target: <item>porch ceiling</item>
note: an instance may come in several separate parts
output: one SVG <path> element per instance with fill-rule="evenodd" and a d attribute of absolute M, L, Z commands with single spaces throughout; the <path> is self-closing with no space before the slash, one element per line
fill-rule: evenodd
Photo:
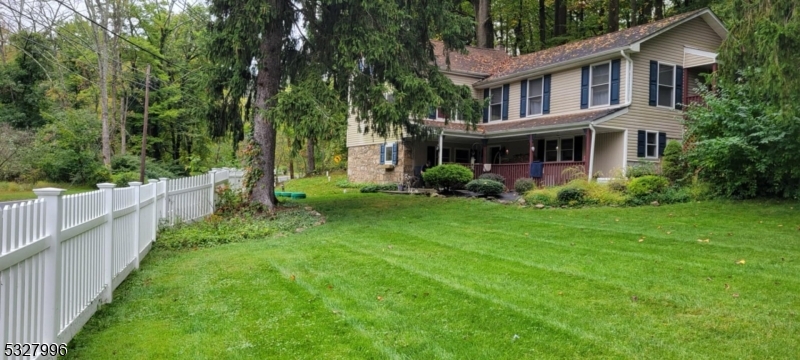
<path fill-rule="evenodd" d="M 535 133 L 539 131 L 551 132 L 585 127 L 593 121 L 606 120 L 623 114 L 627 111 L 627 107 L 604 108 L 595 110 L 583 111 L 566 114 L 560 114 L 540 116 L 527 119 L 510 121 L 500 121 L 478 124 L 475 129 L 470 129 L 467 124 L 455 122 L 444 123 L 440 121 L 425 120 L 425 125 L 443 129 L 445 135 L 457 137 L 482 138 L 490 138 L 509 135 L 516 133 Z"/>

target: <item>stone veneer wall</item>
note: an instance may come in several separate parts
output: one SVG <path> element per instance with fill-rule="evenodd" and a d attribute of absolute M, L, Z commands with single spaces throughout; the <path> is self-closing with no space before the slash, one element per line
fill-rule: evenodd
<path fill-rule="evenodd" d="M 413 174 L 413 161 L 412 146 L 407 146 L 401 142 L 397 142 L 400 156 L 394 169 L 386 169 L 383 165 L 379 163 L 381 144 L 368 145 L 352 147 L 348 148 L 348 181 L 355 183 L 398 183 L 402 181 L 404 174 Z"/>

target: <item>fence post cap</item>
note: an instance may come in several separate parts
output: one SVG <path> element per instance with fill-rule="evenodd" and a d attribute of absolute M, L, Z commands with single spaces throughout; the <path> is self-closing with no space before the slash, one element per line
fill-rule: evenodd
<path fill-rule="evenodd" d="M 138 187 L 142 185 L 142 183 L 140 182 L 128 182 L 128 185 L 132 187 Z"/>
<path fill-rule="evenodd" d="M 161 177 L 160 179 L 159 177 L 159 181 L 166 181 L 169 179 L 165 177 Z"/>
<path fill-rule="evenodd" d="M 116 187 L 116 184 L 112 183 L 101 183 L 96 185 L 98 188 L 99 189 L 112 189 Z"/>
<path fill-rule="evenodd" d="M 160 180 L 152 179 L 148 179 L 148 183 L 158 183 L 159 181 Z"/>
<path fill-rule="evenodd" d="M 66 191 L 66 189 L 55 188 L 49 187 L 51 188 L 44 188 L 34 189 L 33 192 L 38 196 L 59 196 L 63 195 Z"/>

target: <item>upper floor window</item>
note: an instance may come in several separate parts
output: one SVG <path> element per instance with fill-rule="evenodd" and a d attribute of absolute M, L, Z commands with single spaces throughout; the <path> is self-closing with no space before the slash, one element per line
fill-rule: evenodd
<path fill-rule="evenodd" d="M 610 62 L 599 64 L 590 66 L 591 72 L 590 77 L 591 81 L 590 88 L 591 93 L 590 96 L 590 106 L 601 106 L 610 104 L 610 91 L 611 79 Z"/>
<path fill-rule="evenodd" d="M 543 86 L 544 82 L 542 77 L 537 79 L 529 80 L 528 83 L 528 116 L 535 115 L 541 115 L 543 108 Z"/>
<path fill-rule="evenodd" d="M 490 98 L 489 119 L 490 121 L 501 120 L 502 118 L 502 107 L 503 89 L 504 88 L 500 87 L 490 89 Z"/>
<path fill-rule="evenodd" d="M 674 108 L 675 102 L 675 66 L 659 63 L 657 101 L 658 106 L 663 106 L 665 107 Z"/>

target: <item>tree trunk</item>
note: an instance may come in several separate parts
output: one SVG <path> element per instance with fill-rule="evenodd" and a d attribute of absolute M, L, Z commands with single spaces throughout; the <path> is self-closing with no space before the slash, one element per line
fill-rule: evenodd
<path fill-rule="evenodd" d="M 278 202 L 274 194 L 275 176 L 274 171 L 275 167 L 276 129 L 273 123 L 265 116 L 266 112 L 272 105 L 274 97 L 278 94 L 280 87 L 281 71 L 282 23 L 276 20 L 270 22 L 262 35 L 261 43 L 259 48 L 260 56 L 258 60 L 258 74 L 256 80 L 256 93 L 254 105 L 256 110 L 254 116 L 254 139 L 260 150 L 254 161 L 254 167 L 260 170 L 260 176 L 252 189 L 251 200 L 264 204 L 273 212 Z M 270 0 L 271 10 L 279 13 L 283 13 L 284 0 Z"/>
<path fill-rule="evenodd" d="M 608 33 L 615 32 L 619 30 L 619 0 L 608 0 L 608 24 L 607 29 Z"/>
<path fill-rule="evenodd" d="M 126 155 L 127 150 L 126 145 L 127 147 L 126 140 L 127 142 L 126 136 L 127 130 L 126 126 L 127 110 L 127 96 L 123 95 L 123 99 L 120 103 L 120 132 L 121 136 L 120 151 L 120 155 Z"/>
<path fill-rule="evenodd" d="M 307 143 L 307 151 L 306 156 L 307 154 L 306 175 L 310 175 L 315 172 L 315 142 L 314 138 L 308 138 Z"/>
<path fill-rule="evenodd" d="M 654 6 L 655 8 L 655 20 L 660 20 L 664 18 L 664 0 L 655 0 Z"/>
<path fill-rule="evenodd" d="M 554 31 L 554 37 L 558 37 L 567 33 L 567 11 L 566 0 L 555 0 L 554 7 L 555 14 Z"/>
<path fill-rule="evenodd" d="M 111 160 L 110 135 L 107 82 L 108 78 L 108 33 L 97 25 L 92 24 L 93 34 L 98 54 L 98 79 L 100 91 L 99 98 L 102 126 L 102 154 L 104 165 L 110 168 Z M 87 8 L 92 19 L 102 25 L 107 27 L 108 19 L 107 7 L 99 0 L 96 1 L 96 7 L 88 0 L 87 1 Z M 99 14 L 99 22 L 97 19 Z"/>
<path fill-rule="evenodd" d="M 491 0 L 473 0 L 473 6 L 475 11 L 476 25 L 476 46 L 482 48 L 494 48 L 494 33 L 491 12 Z"/>
<path fill-rule="evenodd" d="M 630 0 L 630 7 L 631 11 L 630 20 L 630 26 L 634 26 L 638 25 L 638 9 L 637 5 L 638 1 L 636 0 Z"/>
<path fill-rule="evenodd" d="M 546 31 L 547 27 L 546 20 L 546 7 L 545 0 L 539 0 L 539 31 L 540 49 L 546 49 Z"/>

